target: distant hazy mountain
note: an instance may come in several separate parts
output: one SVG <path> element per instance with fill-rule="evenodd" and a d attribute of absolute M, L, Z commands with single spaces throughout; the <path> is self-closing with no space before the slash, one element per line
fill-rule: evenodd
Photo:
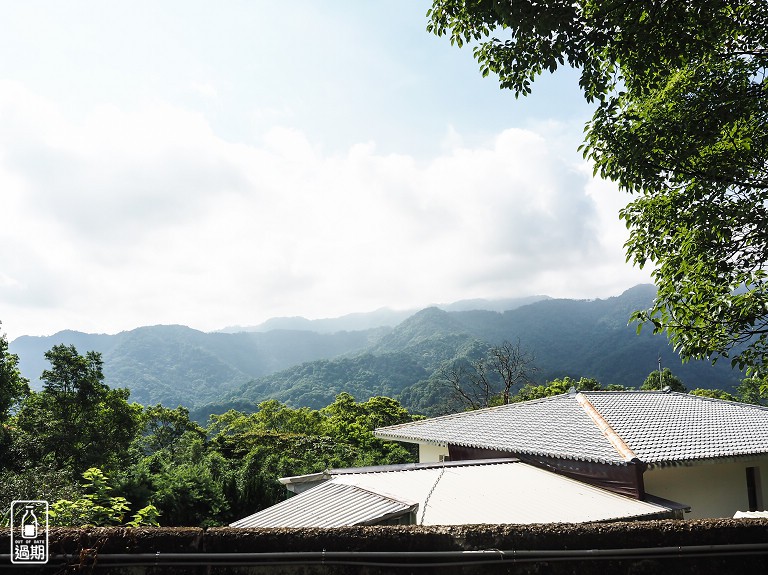
<path fill-rule="evenodd" d="M 74 344 L 82 354 L 91 349 L 103 353 L 105 376 L 110 387 L 130 387 L 133 400 L 144 404 L 187 405 L 201 417 L 230 408 L 245 409 L 271 397 L 295 406 L 324 407 L 341 391 L 348 391 L 360 400 L 379 394 L 397 397 L 408 407 L 428 414 L 451 408 L 449 396 L 436 374 L 455 359 L 479 357 L 490 345 L 517 341 L 534 355 L 540 383 L 558 377 L 593 377 L 605 384 L 614 383 L 639 387 L 647 375 L 658 366 L 658 358 L 690 387 L 733 389 L 742 375 L 723 363 L 713 366 L 706 362 L 682 363 L 663 336 L 645 330 L 638 336 L 627 321 L 632 311 L 649 307 L 655 294 L 655 286 L 638 286 L 617 297 L 600 300 L 568 300 L 543 297 L 498 301 L 475 300 L 427 308 L 398 319 L 399 312 L 385 310 L 324 320 L 278 318 L 246 331 L 205 333 L 182 326 L 152 326 L 112 335 L 97 335 L 65 331 L 49 337 L 21 337 L 10 343 L 10 351 L 19 355 L 21 372 L 39 386 L 37 379 L 48 366 L 42 355 L 56 343 Z M 508 310 L 468 309 L 474 306 L 511 306 Z"/>
<path fill-rule="evenodd" d="M 553 299 L 545 295 L 528 296 L 530 297 L 495 299 L 491 300 L 485 299 L 472 299 L 462 300 L 448 304 L 437 304 L 434 306 L 445 311 L 475 311 L 480 310 L 502 312 L 515 309 L 533 303 L 544 300 Z"/>
<path fill-rule="evenodd" d="M 272 318 L 261 324 L 254 326 L 230 326 L 219 331 L 226 333 L 251 332 L 267 332 L 277 330 L 294 330 L 311 331 L 319 333 L 335 333 L 341 331 L 356 331 L 372 329 L 382 327 L 393 327 L 411 315 L 418 310 L 397 311 L 386 308 L 382 308 L 372 312 L 364 313 L 354 313 L 335 318 L 329 318 L 312 320 L 297 316 Z"/>
<path fill-rule="evenodd" d="M 386 328 L 330 334 L 320 334 L 315 332 L 278 330 L 267 333 L 205 333 L 183 326 L 151 326 L 111 335 L 96 335 L 65 331 L 46 337 L 21 336 L 9 344 L 9 349 L 20 357 L 20 371 L 32 381 L 33 387 L 40 387 L 39 376 L 49 365 L 42 355 L 56 344 L 74 344 L 80 353 L 92 350 L 102 353 L 106 382 L 112 387 L 128 387 L 132 392 L 131 399 L 144 404 L 162 403 L 171 406 L 181 405 L 192 406 L 221 399 L 227 391 L 255 378 L 307 361 L 334 358 L 366 349 L 386 332 Z"/>
<path fill-rule="evenodd" d="M 373 343 L 364 353 L 354 358 L 310 363 L 265 376 L 243 385 L 229 396 L 228 400 L 258 402 L 272 396 L 291 404 L 319 407 L 328 403 L 338 388 L 358 392 L 358 399 L 366 399 L 371 389 L 386 389 L 411 409 L 430 414 L 455 408 L 451 403 L 450 392 L 437 376 L 439 368 L 459 358 L 476 358 L 490 345 L 517 341 L 535 357 L 539 383 L 561 377 L 594 377 L 603 383 L 639 387 L 649 373 L 657 368 L 659 357 L 690 388 L 734 388 L 742 375 L 723 363 L 713 366 L 709 362 L 693 361 L 683 364 L 664 337 L 645 330 L 639 335 L 627 322 L 632 311 L 649 307 L 655 294 L 654 286 L 638 286 L 617 297 L 600 300 L 569 300 L 547 299 L 501 313 L 483 310 L 450 312 L 433 307 L 418 312 Z M 408 368 L 399 373 L 405 377 L 394 377 L 390 370 L 397 357 Z M 380 358 L 390 358 L 389 364 L 384 364 Z"/>
<path fill-rule="evenodd" d="M 329 318 L 312 320 L 297 316 L 272 318 L 261 324 L 254 326 L 230 326 L 218 331 L 225 333 L 252 332 L 266 332 L 276 330 L 303 330 L 321 333 L 335 333 L 341 331 L 354 331 L 371 329 L 379 327 L 394 327 L 420 310 L 416 309 L 406 310 L 394 310 L 387 308 L 381 308 L 372 312 L 347 314 L 336 318 Z M 494 311 L 503 311 L 515 309 L 522 306 L 549 298 L 548 296 L 539 295 L 520 298 L 482 299 L 461 300 L 456 302 L 445 304 L 435 304 L 434 307 L 448 311 L 485 310 Z"/>

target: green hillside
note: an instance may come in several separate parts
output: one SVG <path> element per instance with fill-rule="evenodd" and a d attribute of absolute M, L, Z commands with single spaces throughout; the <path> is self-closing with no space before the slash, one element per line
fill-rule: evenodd
<path fill-rule="evenodd" d="M 340 332 L 333 334 L 320 334 L 315 332 L 278 330 L 266 333 L 206 333 L 183 326 L 149 326 L 113 335 L 95 335 L 66 331 L 47 337 L 20 337 L 10 343 L 9 349 L 20 357 L 20 371 L 32 381 L 33 387 L 39 387 L 39 375 L 49 366 L 42 355 L 56 344 L 74 345 L 82 352 L 93 350 L 103 354 L 105 378 L 112 387 L 130 388 L 132 400 L 145 404 L 162 403 L 169 406 L 184 405 L 191 408 L 222 399 L 232 390 L 253 379 L 308 361 L 332 358 L 364 350 L 388 330 L 383 328 L 354 332 Z"/>
<path fill-rule="evenodd" d="M 649 306 L 655 292 L 652 286 L 638 286 L 615 298 L 588 301 L 548 299 L 502 313 L 481 310 L 450 312 L 430 307 L 413 315 L 379 340 L 364 354 L 354 358 L 311 363 L 266 376 L 242 386 L 227 400 L 258 402 L 273 396 L 293 406 L 306 405 L 312 407 L 320 405 L 340 389 L 345 389 L 362 400 L 371 395 L 396 393 L 395 397 L 411 411 L 429 414 L 443 413 L 461 408 L 440 376 L 440 369 L 460 359 L 477 359 L 491 346 L 507 341 L 518 342 L 535 357 L 537 383 L 565 377 L 592 377 L 605 385 L 614 384 L 639 388 L 648 374 L 658 367 L 658 358 L 691 388 L 711 388 L 734 389 L 742 375 L 723 362 L 714 366 L 701 360 L 683 364 L 662 335 L 653 335 L 649 329 L 638 335 L 634 326 L 627 326 L 631 311 Z M 393 387 L 389 369 L 398 362 L 402 362 L 401 375 L 411 374 L 410 384 Z"/>
<path fill-rule="evenodd" d="M 21 372 L 35 383 L 46 364 L 42 354 L 57 343 L 74 344 L 82 352 L 93 350 L 103 354 L 105 375 L 111 387 L 129 387 L 132 399 L 145 404 L 184 405 L 193 410 L 199 421 L 229 408 L 246 409 L 270 398 L 295 406 L 319 408 L 331 402 L 340 391 L 349 392 L 361 402 L 379 394 L 397 398 L 412 411 L 431 414 L 458 409 L 440 371 L 460 359 L 474 360 L 482 356 L 489 347 L 506 341 L 517 342 L 535 358 L 537 384 L 561 377 L 592 377 L 603 383 L 639 387 L 650 372 L 657 368 L 658 357 L 690 388 L 734 389 L 742 375 L 723 362 L 715 366 L 699 360 L 683 364 L 663 336 L 644 329 L 640 335 L 626 322 L 633 310 L 649 307 L 655 292 L 654 286 L 638 286 L 617 297 L 600 300 L 543 299 L 502 312 L 484 310 L 446 311 L 433 306 L 417 312 L 393 328 L 384 326 L 365 330 L 329 333 L 295 330 L 237 333 L 205 333 L 182 326 L 152 326 L 112 335 L 91 335 L 68 331 L 49 337 L 21 337 L 11 343 L 10 350 L 19 355 Z"/>

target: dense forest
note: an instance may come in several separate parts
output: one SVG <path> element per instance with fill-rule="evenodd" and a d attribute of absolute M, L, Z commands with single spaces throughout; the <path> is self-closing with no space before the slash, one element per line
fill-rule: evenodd
<path fill-rule="evenodd" d="M 655 294 L 654 286 L 638 286 L 617 297 L 600 300 L 561 300 L 542 297 L 494 302 L 470 301 L 422 310 L 408 315 L 380 311 L 326 320 L 280 319 L 238 333 L 205 333 L 182 326 L 152 326 L 112 335 L 93 335 L 67 331 L 48 337 L 21 337 L 10 343 L 11 351 L 20 357 L 20 369 L 35 390 L 43 386 L 39 376 L 46 367 L 44 352 L 60 343 L 102 353 L 104 376 L 115 387 L 130 389 L 132 399 L 146 405 L 185 406 L 200 425 L 206 424 L 209 415 L 233 409 L 252 410 L 263 401 L 273 398 L 292 407 L 324 408 L 343 390 L 363 401 L 376 396 L 394 397 L 411 412 L 433 415 L 453 410 L 452 399 L 441 384 L 442 372 L 456 361 L 473 361 L 504 341 L 518 342 L 534 356 L 537 369 L 532 377 L 538 385 L 554 379 L 591 377 L 608 384 L 638 387 L 659 360 L 694 387 L 734 390 L 744 375 L 724 361 L 714 366 L 704 360 L 682 363 L 663 335 L 654 335 L 650 329 L 637 334 L 634 326 L 626 325 L 633 310 L 649 307 Z"/>
<path fill-rule="evenodd" d="M 7 510 L 14 499 L 45 499 L 52 503 L 52 524 L 100 524 L 222 525 L 278 502 L 286 495 L 277 478 L 332 468 L 412 462 L 415 452 L 395 443 L 385 443 L 373 437 L 372 429 L 414 419 L 396 400 L 378 396 L 359 403 L 348 393 L 341 393 L 323 409 L 290 408 L 274 400 L 262 402 L 254 413 L 231 411 L 211 417 L 205 428 L 191 420 L 185 407 L 144 406 L 130 401 L 128 389 L 111 389 L 104 381 L 100 353 L 90 351 L 81 356 L 74 346 L 56 345 L 44 355 L 51 366 L 42 372 L 43 389 L 33 392 L 18 371 L 18 358 L 8 352 L 5 339 L 0 339 L 0 472 L 0 509 Z"/>
<path fill-rule="evenodd" d="M 379 440 L 371 433 L 378 427 L 412 421 L 422 416 L 412 414 L 393 398 L 376 396 L 360 402 L 341 389 L 332 401 L 320 408 L 290 407 L 273 398 L 262 402 L 249 412 L 233 410 L 211 415 L 204 426 L 192 420 L 188 408 L 131 403 L 129 390 L 106 385 L 101 354 L 92 350 L 81 355 L 75 346 L 57 345 L 43 354 L 49 366 L 41 372 L 42 389 L 34 392 L 18 369 L 19 357 L 9 352 L 5 336 L 0 337 L 0 509 L 5 513 L 13 499 L 44 499 L 51 502 L 51 522 L 55 525 L 117 525 L 210 526 L 227 524 L 278 502 L 287 495 L 278 478 L 338 468 L 411 462 L 417 457 L 414 447 Z M 531 378 L 536 369 L 531 355 L 518 344 L 505 343 L 487 350 L 475 349 L 475 359 L 455 360 L 434 382 L 443 397 L 450 397 L 454 409 L 471 409 L 544 397 L 570 390 L 625 389 L 615 384 L 604 386 L 593 378 L 561 378 L 539 385 Z M 693 390 L 709 396 L 764 403 L 768 394 L 764 381 L 746 379 L 737 387 L 737 396 L 721 390 Z M 665 386 L 687 392 L 682 380 L 667 369 L 649 374 L 640 387 L 653 390 Z"/>

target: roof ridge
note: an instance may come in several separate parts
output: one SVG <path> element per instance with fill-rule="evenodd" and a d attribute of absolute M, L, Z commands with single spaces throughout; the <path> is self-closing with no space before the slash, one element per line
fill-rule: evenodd
<path fill-rule="evenodd" d="M 628 395 L 632 394 L 639 395 L 658 395 L 683 397 L 693 400 L 718 404 L 725 404 L 740 408 L 768 411 L 768 406 L 736 400 L 732 400 L 695 394 L 690 392 L 682 392 L 670 390 L 666 391 L 662 390 L 652 390 L 629 389 L 620 391 L 604 390 L 587 390 L 579 392 L 586 396 L 595 395 L 593 396 L 606 395 L 621 395 L 623 394 Z"/>
<path fill-rule="evenodd" d="M 350 488 L 353 490 L 360 491 L 377 496 L 402 505 L 411 507 L 418 506 L 418 502 L 410 500 L 388 493 L 389 492 L 378 491 L 370 487 L 347 483 L 337 482 L 332 479 L 326 483 L 338 487 Z M 307 493 L 309 490 L 304 493 Z"/>
<path fill-rule="evenodd" d="M 697 395 L 690 393 L 684 393 L 683 395 L 689 396 L 698 400 L 721 404 L 728 404 L 740 408 L 752 409 L 756 408 L 764 411 L 768 410 L 768 406 L 757 404 L 749 403 L 737 400 L 731 400 Z"/>
<path fill-rule="evenodd" d="M 430 462 L 423 462 L 408 464 L 398 464 L 364 468 L 346 468 L 343 473 L 333 474 L 334 477 L 351 475 L 393 473 L 403 473 L 436 469 L 466 467 L 474 467 L 494 465 L 513 464 L 521 463 L 520 459 L 513 457 L 507 457 L 503 458 L 476 459 Z"/>
<path fill-rule="evenodd" d="M 520 405 L 549 401 L 570 395 L 566 392 L 561 394 L 553 395 L 520 402 L 513 402 L 511 403 L 452 413 L 438 416 L 430 417 L 413 421 L 376 428 L 373 435 L 380 431 L 394 430 L 403 427 L 410 427 L 422 423 L 461 418 L 469 415 L 486 412 L 498 411 L 510 409 Z"/>
<path fill-rule="evenodd" d="M 659 394 L 668 395 L 693 395 L 687 392 L 680 392 L 669 390 L 668 391 L 655 389 L 650 390 L 636 389 L 613 390 L 603 389 L 596 390 L 585 390 L 578 392 L 587 395 L 628 395 L 632 394 L 637 395 L 661 395 Z"/>
<path fill-rule="evenodd" d="M 621 437 L 604 418 L 583 393 L 576 393 L 575 398 L 584 411 L 623 459 L 627 462 L 639 459 L 632 449 L 627 445 Z"/>

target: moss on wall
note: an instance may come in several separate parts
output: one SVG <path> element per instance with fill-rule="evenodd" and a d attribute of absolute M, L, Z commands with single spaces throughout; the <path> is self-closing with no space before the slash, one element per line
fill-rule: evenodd
<path fill-rule="evenodd" d="M 441 527 L 397 526 L 354 527 L 330 529 L 135 528 L 53 528 L 49 530 L 50 561 L 44 572 L 55 572 L 68 564 L 80 567 L 86 572 L 96 566 L 98 573 L 245 573 L 298 575 L 364 573 L 371 575 L 390 573 L 534 573 L 578 573 L 602 575 L 606 573 L 647 573 L 702 574 L 744 571 L 757 573 L 768 571 L 768 520 L 718 520 L 673 521 L 674 520 L 603 524 L 491 525 Z M 414 555 L 406 558 L 395 554 L 406 552 L 478 551 L 501 550 L 506 552 L 503 562 L 468 566 L 457 563 L 467 558 Z M 528 557 L 524 552 L 536 552 L 629 549 L 627 558 L 586 556 L 578 558 Z M 711 555 L 708 546 L 728 546 L 759 543 L 763 548 L 740 555 Z M 265 565 L 255 556 L 226 556 L 225 554 L 315 553 L 316 562 L 309 564 L 299 555 L 268 558 L 277 564 Z M 339 552 L 378 552 L 384 554 L 373 558 L 349 555 L 339 558 L 332 555 Z M 9 531 L 0 531 L 0 555 L 10 549 Z M 661 557 L 648 553 L 647 548 L 671 550 L 675 546 L 681 550 Z M 490 551 L 488 555 L 471 559 L 501 559 L 500 553 Z M 222 559 L 245 562 L 243 566 L 221 565 Z M 408 567 L 374 564 L 392 562 L 409 563 Z M 0 568 L 10 564 L 7 556 L 0 558 Z M 699 554 L 687 554 L 695 546 Z M 346 565 L 332 563 L 341 559 Z M 353 563 L 363 560 L 365 565 Z"/>

